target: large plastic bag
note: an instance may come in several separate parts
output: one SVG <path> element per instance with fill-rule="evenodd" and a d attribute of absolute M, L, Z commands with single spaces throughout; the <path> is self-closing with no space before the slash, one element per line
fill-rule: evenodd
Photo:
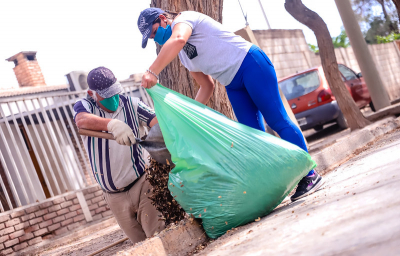
<path fill-rule="evenodd" d="M 171 154 L 175 166 L 169 176 L 168 186 L 172 195 L 187 213 L 202 219 L 204 229 L 209 237 L 215 238 L 223 234 L 228 230 L 255 220 L 271 212 L 288 194 L 309 171 L 316 166 L 310 155 L 297 146 L 276 137 L 233 121 L 216 111 L 187 97 L 166 88 L 158 84 L 147 91 L 154 101 L 155 110 L 166 145 Z"/>

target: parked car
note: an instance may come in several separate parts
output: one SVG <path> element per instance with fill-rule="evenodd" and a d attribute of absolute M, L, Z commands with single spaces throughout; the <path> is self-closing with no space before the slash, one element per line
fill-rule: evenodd
<path fill-rule="evenodd" d="M 324 124 L 336 122 L 342 128 L 346 128 L 347 125 L 343 115 L 338 106 L 325 77 L 322 66 L 319 66 L 290 76 L 279 80 L 279 86 L 286 97 L 291 108 L 302 130 L 305 130 L 313 128 L 318 131 L 323 129 Z M 352 70 L 344 65 L 339 64 L 339 68 L 340 74 L 347 88 L 358 107 L 362 108 L 369 104 L 374 112 L 374 109 L 369 92 L 361 73 L 357 74 Z"/>

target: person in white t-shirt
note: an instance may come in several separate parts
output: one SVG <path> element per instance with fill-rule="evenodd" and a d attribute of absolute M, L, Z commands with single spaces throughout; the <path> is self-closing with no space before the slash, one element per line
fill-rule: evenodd
<path fill-rule="evenodd" d="M 281 138 L 298 146 L 307 152 L 305 141 L 301 131 L 291 120 L 287 114 L 280 97 L 276 75 L 273 65 L 267 56 L 261 49 L 224 28 L 222 24 L 201 13 L 190 11 L 185 11 L 175 15 L 158 8 L 147 8 L 140 13 L 137 25 L 143 36 L 142 43 L 142 48 L 146 47 L 149 38 L 163 46 L 156 59 L 142 77 L 142 86 L 149 89 L 157 83 L 159 73 L 177 56 L 201 87 L 194 99 L 206 105 L 214 90 L 214 78 L 226 87 L 227 93 L 238 121 L 253 128 L 265 131 L 263 116 L 271 128 L 278 133 Z M 291 197 L 292 201 L 305 197 L 319 189 L 323 183 L 322 177 L 312 169 L 299 183 L 295 194 Z"/>

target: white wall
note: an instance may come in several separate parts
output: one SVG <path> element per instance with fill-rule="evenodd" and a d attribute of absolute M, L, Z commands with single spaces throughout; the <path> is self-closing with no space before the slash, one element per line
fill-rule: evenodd
<path fill-rule="evenodd" d="M 310 51 L 307 44 L 302 30 L 279 30 L 276 29 L 272 30 L 252 30 L 260 46 L 270 59 L 275 67 L 278 79 L 294 74 L 312 67 L 310 55 Z"/>

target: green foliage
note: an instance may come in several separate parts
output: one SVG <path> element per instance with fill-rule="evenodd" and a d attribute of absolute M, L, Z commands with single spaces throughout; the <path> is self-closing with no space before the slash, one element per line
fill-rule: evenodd
<path fill-rule="evenodd" d="M 387 36 L 378 36 L 376 37 L 378 45 L 379 44 L 380 44 L 392 42 L 396 40 L 400 40 L 400 34 L 392 32 L 392 33 Z"/>
<path fill-rule="evenodd" d="M 338 48 L 343 47 L 341 48 L 346 48 L 349 46 L 350 46 L 349 40 L 346 33 L 344 29 L 342 27 L 342 30 L 340 34 L 336 37 L 332 37 L 332 41 L 334 46 L 334 48 Z M 308 45 L 310 50 L 315 53 L 319 53 L 319 47 L 315 45 L 309 44 Z"/>
<path fill-rule="evenodd" d="M 383 15 L 383 19 L 388 19 L 397 20 L 398 16 L 396 8 L 392 0 L 352 0 L 352 6 L 355 13 L 360 23 L 364 22 L 369 23 L 374 17 Z M 382 10 L 382 13 L 377 15 L 377 10 Z"/>
<path fill-rule="evenodd" d="M 392 0 L 352 0 L 353 9 L 358 19 L 361 28 L 364 34 L 366 42 L 369 44 L 374 44 L 378 43 L 377 37 L 386 37 L 393 33 L 399 33 L 398 13 L 394 4 Z"/>
<path fill-rule="evenodd" d="M 308 44 L 309 48 L 309 49 L 315 53 L 319 53 L 319 49 L 318 46 L 310 44 Z"/>
<path fill-rule="evenodd" d="M 339 48 L 341 47 L 346 48 L 350 45 L 349 40 L 346 33 L 344 29 L 342 28 L 340 35 L 336 37 L 332 37 L 332 41 L 333 41 L 334 48 Z"/>
<path fill-rule="evenodd" d="M 388 19 L 383 19 L 385 18 L 377 16 L 372 18 L 371 22 L 369 23 L 370 27 L 365 35 L 365 39 L 368 44 L 377 44 L 378 42 L 377 36 L 378 37 L 386 37 L 393 33 L 398 33 L 398 29 L 394 29 L 399 27 L 398 26 L 398 22 L 396 21 L 392 21 Z"/>

